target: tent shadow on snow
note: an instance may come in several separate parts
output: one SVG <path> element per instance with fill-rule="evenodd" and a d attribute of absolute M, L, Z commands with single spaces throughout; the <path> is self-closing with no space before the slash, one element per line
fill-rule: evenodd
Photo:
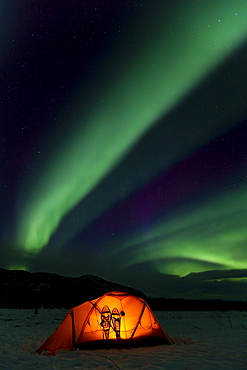
<path fill-rule="evenodd" d="M 141 346 L 161 344 L 173 344 L 173 341 L 163 329 L 145 300 L 122 292 L 110 292 L 97 299 L 88 301 L 70 310 L 66 315 L 63 321 L 54 332 L 37 351 L 40 355 L 43 351 L 47 351 L 51 354 L 55 354 L 57 350 L 66 350 L 96 348 L 124 347 Z"/>

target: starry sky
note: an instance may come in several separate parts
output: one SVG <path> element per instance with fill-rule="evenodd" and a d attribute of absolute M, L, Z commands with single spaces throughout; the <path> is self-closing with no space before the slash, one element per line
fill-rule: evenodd
<path fill-rule="evenodd" d="M 132 286 L 151 296 L 216 299 L 247 300 L 247 103 L 246 67 L 247 63 L 247 2 L 240 0 L 192 0 L 188 1 L 170 0 L 35 0 L 13 0 L 0 3 L 1 139 L 0 268 L 58 273 L 67 276 L 96 275 L 108 280 Z"/>

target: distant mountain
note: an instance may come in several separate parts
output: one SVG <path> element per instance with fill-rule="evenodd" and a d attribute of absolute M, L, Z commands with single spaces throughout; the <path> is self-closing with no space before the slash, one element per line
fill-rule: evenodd
<path fill-rule="evenodd" d="M 35 307 L 39 306 L 50 307 L 59 307 L 59 306 L 71 308 L 88 300 L 95 299 L 110 291 L 122 291 L 146 299 L 145 295 L 141 292 L 133 288 L 124 286 L 113 282 L 109 282 L 99 277 L 91 275 L 86 275 L 79 277 L 67 277 L 56 274 L 40 272 L 35 273 L 19 270 L 12 270 L 0 269 L 0 307 Z"/>
<path fill-rule="evenodd" d="M 91 275 L 86 275 L 79 277 L 67 277 L 56 274 L 40 272 L 35 273 L 19 270 L 8 270 L 0 268 L 0 308 L 25 308 L 48 307 L 62 307 L 71 308 L 81 304 L 86 301 L 95 299 L 110 291 L 122 291 L 145 299 L 153 311 L 181 311 L 185 310 L 202 311 L 213 311 L 242 310 L 247 311 L 247 302 L 212 300 L 197 300 L 162 298 L 147 297 L 140 291 L 133 288 L 116 283 L 107 281 L 99 277 Z"/>

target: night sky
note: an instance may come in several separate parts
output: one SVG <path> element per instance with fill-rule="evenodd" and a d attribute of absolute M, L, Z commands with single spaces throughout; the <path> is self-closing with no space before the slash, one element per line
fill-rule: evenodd
<path fill-rule="evenodd" d="M 57 273 L 68 276 L 94 275 L 137 288 L 149 295 L 171 297 L 247 300 L 247 74 L 247 2 L 243 0 L 53 0 L 7 0 L 0 3 L 1 139 L 0 268 Z"/>

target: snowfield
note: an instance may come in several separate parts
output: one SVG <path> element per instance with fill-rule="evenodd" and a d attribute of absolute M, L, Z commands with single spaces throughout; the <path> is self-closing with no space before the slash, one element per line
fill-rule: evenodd
<path fill-rule="evenodd" d="M 53 332 L 63 319 L 69 309 L 40 309 L 36 315 L 33 309 L 0 309 L 0 370 L 21 369 L 141 369 L 149 370 L 162 369 L 242 369 L 247 370 L 247 311 L 206 312 L 182 312 L 178 311 L 170 312 L 154 312 L 163 327 L 174 341 L 175 345 L 124 349 L 110 349 L 74 351 L 60 351 L 54 356 L 39 355 L 35 352 L 40 346 Z"/>

